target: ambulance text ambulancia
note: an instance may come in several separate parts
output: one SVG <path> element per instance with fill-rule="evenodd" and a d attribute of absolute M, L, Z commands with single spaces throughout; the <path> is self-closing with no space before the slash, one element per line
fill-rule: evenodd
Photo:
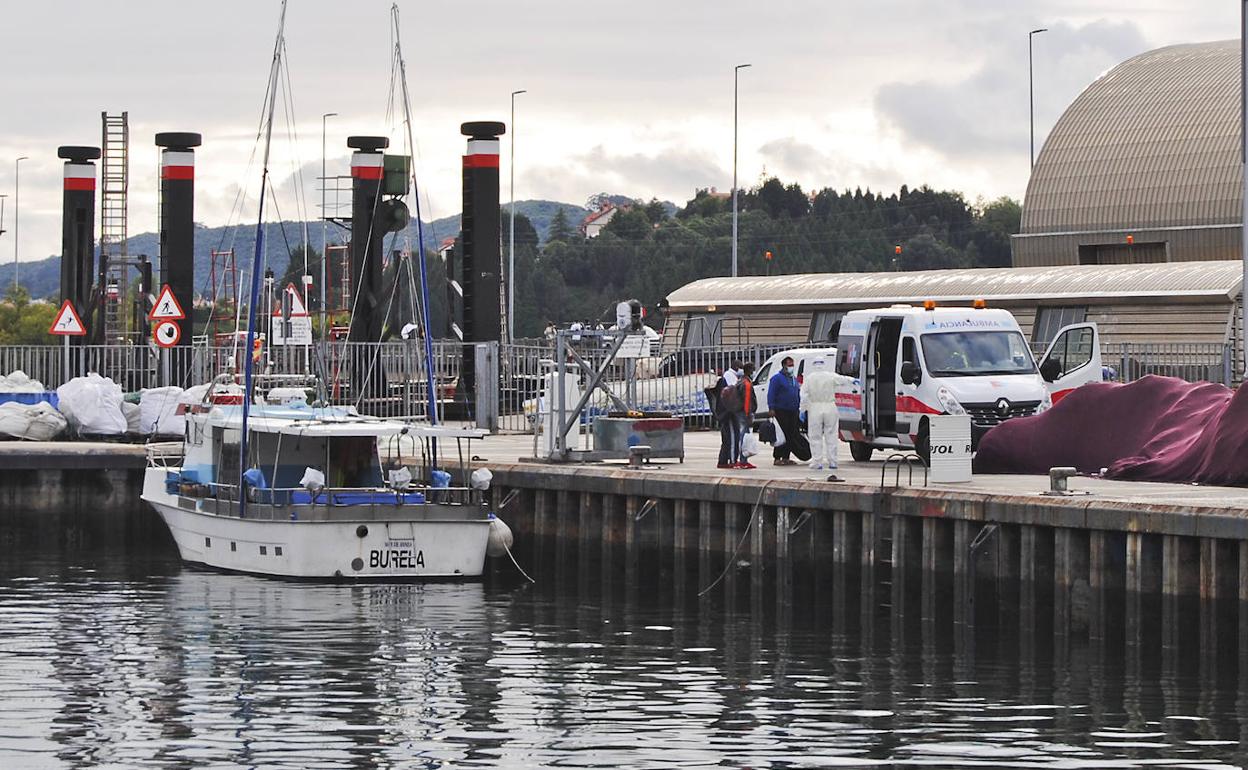
<path fill-rule="evenodd" d="M 1005 420 L 1044 411 L 1075 387 L 1102 378 L 1098 333 L 1094 324 L 1077 324 L 1060 329 L 1038 365 L 1014 316 L 1004 309 L 990 309 L 977 300 L 974 307 L 937 307 L 929 301 L 924 307 L 898 305 L 881 309 L 851 311 L 841 322 L 835 371 L 851 379 L 836 390 L 841 438 L 850 442 L 853 459 L 868 460 L 874 447 L 915 449 L 926 458 L 928 429 L 926 417 L 941 414 L 970 415 L 974 445 L 987 430 Z"/>

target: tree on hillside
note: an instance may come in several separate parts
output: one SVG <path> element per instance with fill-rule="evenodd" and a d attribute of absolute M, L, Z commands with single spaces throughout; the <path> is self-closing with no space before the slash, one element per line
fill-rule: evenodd
<path fill-rule="evenodd" d="M 57 340 L 48 332 L 59 308 L 54 304 L 42 302 L 33 303 L 27 290 L 21 286 L 8 288 L 3 302 L 0 302 L 0 345 L 36 345 L 51 344 Z"/>
<path fill-rule="evenodd" d="M 643 210 L 651 224 L 660 224 L 669 217 L 664 203 L 653 197 L 649 202 L 644 205 Z"/>
<path fill-rule="evenodd" d="M 563 207 L 559 207 L 551 221 L 548 233 L 547 241 L 550 242 L 558 241 L 567 243 L 572 241 L 575 237 L 578 234 L 568 220 L 566 211 Z"/>
<path fill-rule="evenodd" d="M 642 240 L 649 236 L 653 228 L 650 220 L 645 209 L 636 207 L 618 210 L 603 229 L 603 233 L 609 233 L 624 239 L 633 241 Z"/>
<path fill-rule="evenodd" d="M 685 207 L 677 212 L 676 216 L 681 219 L 699 217 L 708 217 L 727 212 L 731 210 L 731 201 L 726 197 L 722 197 L 704 188 L 695 190 L 695 197 L 686 203 Z"/>
<path fill-rule="evenodd" d="M 538 234 L 530 219 L 522 213 L 516 212 L 515 243 L 518 250 L 524 247 L 536 248 L 538 244 Z M 510 241 L 510 213 L 507 207 L 502 207 L 500 223 L 505 254 Z"/>

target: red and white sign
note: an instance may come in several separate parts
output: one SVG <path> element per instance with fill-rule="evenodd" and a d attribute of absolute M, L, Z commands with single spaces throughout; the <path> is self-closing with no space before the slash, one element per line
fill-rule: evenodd
<path fill-rule="evenodd" d="M 467 143 L 467 151 L 463 158 L 463 168 L 499 168 L 500 143 L 498 139 L 482 139 L 470 138 Z"/>
<path fill-rule="evenodd" d="M 180 320 L 186 317 L 184 312 L 168 284 L 162 286 L 161 292 L 148 316 L 149 320 L 155 321 L 170 320 Z"/>
<path fill-rule="evenodd" d="M 290 297 L 290 317 L 308 317 L 309 314 L 302 296 L 293 283 L 289 283 L 283 292 Z M 275 306 L 273 313 L 274 317 L 283 315 L 282 310 L 282 303 L 278 302 Z"/>
<path fill-rule="evenodd" d="M 357 152 L 352 155 L 351 168 L 352 178 L 371 180 L 382 180 L 384 175 L 384 154 L 377 152 Z"/>
<path fill-rule="evenodd" d="M 155 325 L 152 332 L 152 338 L 154 343 L 161 348 L 170 348 L 176 345 L 180 340 L 181 334 L 181 330 L 178 324 L 172 320 L 166 320 Z"/>
<path fill-rule="evenodd" d="M 167 180 L 194 180 L 194 162 L 195 156 L 194 152 L 182 150 L 166 150 L 161 153 L 161 178 Z"/>
<path fill-rule="evenodd" d="M 82 336 L 86 334 L 85 326 L 70 300 L 66 299 L 57 314 L 49 330 L 49 334 L 61 336 Z"/>
<path fill-rule="evenodd" d="M 64 167 L 64 191 L 94 191 L 96 187 L 96 177 L 94 164 L 66 163 Z"/>

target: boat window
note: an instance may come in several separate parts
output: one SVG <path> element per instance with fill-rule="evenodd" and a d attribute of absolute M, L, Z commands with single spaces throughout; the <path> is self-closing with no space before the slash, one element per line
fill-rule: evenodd
<path fill-rule="evenodd" d="M 347 436 L 329 438 L 329 486 L 336 488 L 368 488 L 381 486 L 382 481 L 375 438 L 370 436 Z"/>
<path fill-rule="evenodd" d="M 240 431 L 236 429 L 228 429 L 216 426 L 213 430 L 213 454 L 216 459 L 216 479 L 219 483 L 237 485 L 240 460 Z"/>

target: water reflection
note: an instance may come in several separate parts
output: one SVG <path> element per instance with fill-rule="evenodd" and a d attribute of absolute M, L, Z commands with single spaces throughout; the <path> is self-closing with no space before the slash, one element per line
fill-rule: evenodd
<path fill-rule="evenodd" d="M 73 560 L 5 554 L 0 578 L 0 767 L 198 767 L 555 766 L 598 767 L 741 766 L 1221 767 L 1239 764 L 1241 735 L 1248 720 L 1248 669 L 1232 650 L 1203 654 L 1126 643 L 1119 629 L 1106 640 L 1055 645 L 994 619 L 1008 615 L 999 608 L 978 608 L 975 626 L 955 625 L 946 606 L 900 613 L 888 591 L 812 591 L 735 578 L 721 591 L 699 602 L 697 558 L 678 582 L 670 569 L 646 572 L 617 555 L 612 562 L 553 567 L 531 588 L 498 577 L 487 584 L 346 586 L 284 583 L 184 569 L 172 560 L 105 554 Z"/>

